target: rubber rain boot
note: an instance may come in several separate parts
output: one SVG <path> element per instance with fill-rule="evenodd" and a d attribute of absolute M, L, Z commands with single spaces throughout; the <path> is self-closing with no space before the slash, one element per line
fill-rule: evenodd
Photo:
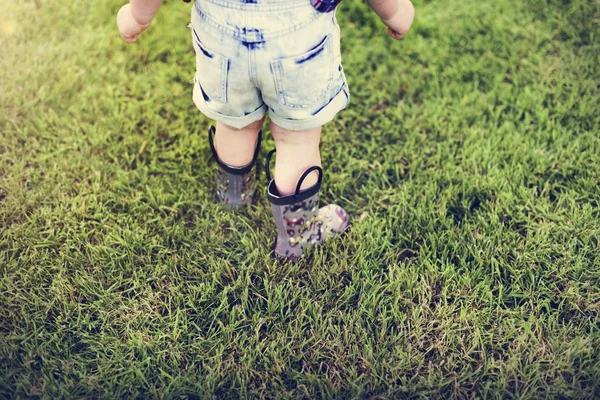
<path fill-rule="evenodd" d="M 236 208 L 242 206 L 247 206 L 251 204 L 256 190 L 257 182 L 257 172 L 255 166 L 261 143 L 262 137 L 262 131 L 259 132 L 256 147 L 252 161 L 248 165 L 240 167 L 236 167 L 226 164 L 219 159 L 214 144 L 215 127 L 211 126 L 208 132 L 209 145 L 217 165 L 215 169 L 216 181 L 216 192 L 217 200 L 226 205 Z"/>
<path fill-rule="evenodd" d="M 267 193 L 275 221 L 278 233 L 274 252 L 277 256 L 295 260 L 301 258 L 307 248 L 321 244 L 329 238 L 347 229 L 349 225 L 348 213 L 340 206 L 331 204 L 319 208 L 319 192 L 321 187 L 323 172 L 320 167 L 314 166 L 307 169 L 300 178 L 294 194 L 282 197 L 277 190 L 274 179 L 271 178 L 269 164 L 274 150 L 268 154 L 266 165 L 267 177 L 269 181 Z M 305 178 L 313 171 L 318 171 L 319 176 L 316 184 L 305 190 L 300 189 Z"/>

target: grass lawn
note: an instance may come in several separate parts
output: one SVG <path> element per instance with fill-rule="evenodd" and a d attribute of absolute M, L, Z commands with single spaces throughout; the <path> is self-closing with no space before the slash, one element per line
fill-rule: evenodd
<path fill-rule="evenodd" d="M 363 1 L 344 0 L 337 14 L 343 35 L 343 60 L 352 95 L 351 106 L 323 129 L 322 154 L 325 167 L 323 202 L 334 201 L 346 208 L 352 217 L 352 231 L 313 251 L 298 264 L 283 262 L 271 257 L 275 230 L 263 185 L 256 206 L 235 214 L 214 203 L 213 168 L 205 132 L 211 122 L 196 110 L 191 98 L 194 57 L 188 28 L 190 4 L 167 0 L 150 30 L 134 46 L 121 42 L 114 20 L 122 1 L 44 0 L 0 0 L 0 397 L 170 398 L 255 397 L 357 398 L 442 397 L 600 398 L 600 3 L 596 0 L 416 1 L 417 21 L 407 39 L 395 43 Z M 260 162 L 274 143 L 268 134 Z"/>

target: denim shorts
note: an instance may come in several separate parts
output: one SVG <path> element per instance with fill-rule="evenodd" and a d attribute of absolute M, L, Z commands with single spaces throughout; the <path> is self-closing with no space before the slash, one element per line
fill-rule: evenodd
<path fill-rule="evenodd" d="M 190 25 L 196 59 L 193 99 L 200 111 L 208 117 L 233 127 L 241 128 L 264 117 L 267 111 L 272 122 L 287 130 L 306 130 L 318 127 L 332 120 L 339 111 L 345 108 L 349 100 L 349 92 L 341 62 L 340 43 L 340 30 L 335 18 L 335 11 L 319 12 L 311 4 L 310 0 L 195 0 Z"/>

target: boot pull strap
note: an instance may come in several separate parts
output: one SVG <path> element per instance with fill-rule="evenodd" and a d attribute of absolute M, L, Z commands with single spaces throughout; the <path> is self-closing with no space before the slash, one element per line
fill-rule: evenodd
<path fill-rule="evenodd" d="M 267 179 L 268 183 L 269 182 L 273 179 L 272 178 L 270 171 L 270 162 L 273 155 L 276 151 L 276 149 L 272 149 L 268 154 L 266 158 L 265 170 Z"/>
<path fill-rule="evenodd" d="M 214 140 L 215 130 L 214 126 L 210 126 L 208 132 L 208 136 L 210 148 L 212 153 L 215 160 L 219 160 L 214 144 Z"/>
<path fill-rule="evenodd" d="M 309 168 L 302 174 L 302 175 L 299 180 L 296 188 L 295 195 L 298 195 L 300 191 L 301 186 L 304 180 L 310 173 L 314 171 L 318 171 L 318 179 L 316 185 L 320 186 L 322 180 L 323 172 L 321 167 L 317 166 L 313 166 Z"/>
<path fill-rule="evenodd" d="M 262 138 L 262 129 L 260 129 L 258 134 L 256 148 L 255 147 L 255 152 L 253 156 L 252 164 L 253 166 L 256 162 L 260 150 Z"/>
<path fill-rule="evenodd" d="M 295 193 L 297 195 L 300 191 L 303 182 L 308 175 L 314 171 L 318 171 L 318 178 L 316 186 L 317 184 L 319 187 L 322 181 L 323 173 L 322 168 L 318 166 L 312 166 L 305 171 L 301 176 L 298 182 Z M 268 154 L 266 158 L 265 171 L 268 182 L 272 181 L 272 177 L 270 171 L 270 164 L 272 156 L 276 153 L 276 149 L 272 149 Z"/>

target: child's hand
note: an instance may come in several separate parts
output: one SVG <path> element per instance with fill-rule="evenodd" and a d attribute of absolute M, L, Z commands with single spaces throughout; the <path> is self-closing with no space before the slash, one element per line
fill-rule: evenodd
<path fill-rule="evenodd" d="M 117 15 L 117 24 L 121 35 L 124 41 L 128 43 L 132 43 L 136 41 L 139 34 L 145 30 L 150 26 L 151 22 L 145 24 L 141 24 L 134 18 L 132 13 L 130 4 L 125 4 L 119 11 Z"/>
<path fill-rule="evenodd" d="M 404 38 L 408 32 L 413 22 L 415 14 L 414 6 L 410 0 L 399 0 L 399 4 L 395 14 L 388 19 L 382 19 L 382 21 L 388 28 L 388 33 L 391 38 L 398 40 Z"/>

